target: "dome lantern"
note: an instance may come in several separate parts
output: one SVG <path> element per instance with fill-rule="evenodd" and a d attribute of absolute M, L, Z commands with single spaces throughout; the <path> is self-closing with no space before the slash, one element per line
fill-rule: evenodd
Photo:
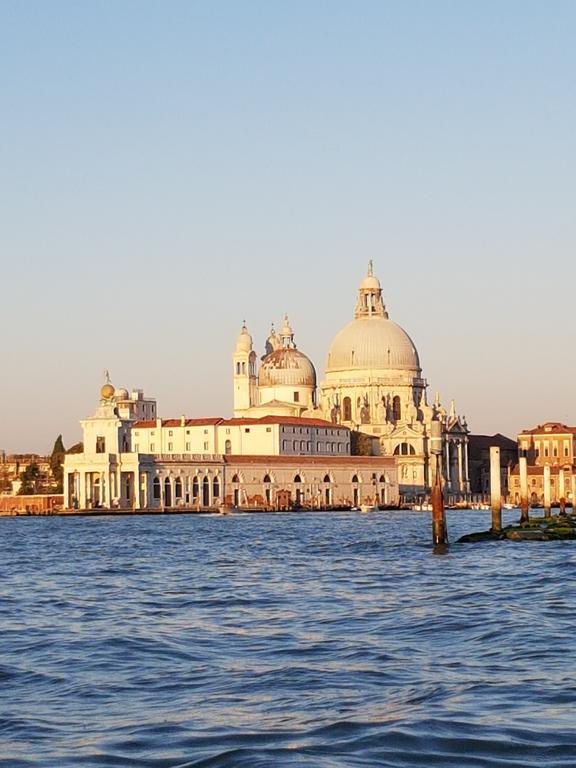
<path fill-rule="evenodd" d="M 388 314 L 383 302 L 381 285 L 378 279 L 373 273 L 373 263 L 370 259 L 367 274 L 360 284 L 358 298 L 354 316 L 355 318 L 370 317 L 381 317 L 388 318 Z"/>

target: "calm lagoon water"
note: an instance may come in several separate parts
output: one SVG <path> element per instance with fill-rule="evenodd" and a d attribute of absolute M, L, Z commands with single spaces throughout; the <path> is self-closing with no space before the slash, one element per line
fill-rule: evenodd
<path fill-rule="evenodd" d="M 444 557 L 430 552 L 430 514 L 381 512 L 214 516 L 0 519 L 0 766 L 8 768 L 73 766 L 91 768 L 259 767 L 340 768 L 345 766 L 438 767 L 501 766 L 572 768 L 576 765 L 576 549 L 573 542 L 453 545 Z M 488 513 L 449 513 L 450 537 L 489 526 Z"/>

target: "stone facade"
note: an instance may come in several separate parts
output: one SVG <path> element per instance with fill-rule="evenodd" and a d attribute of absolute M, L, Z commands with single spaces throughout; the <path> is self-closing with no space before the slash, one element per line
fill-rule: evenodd
<path fill-rule="evenodd" d="M 550 467 L 550 486 L 552 503 L 557 503 L 563 498 L 573 503 L 576 498 L 576 428 L 557 422 L 547 422 L 532 429 L 525 430 L 518 435 L 518 450 L 520 455 L 527 457 L 529 497 L 532 504 L 542 504 L 544 499 L 544 466 Z M 519 467 L 516 465 L 510 468 L 508 481 L 509 489 L 509 498 L 512 503 L 520 502 L 520 488 Z"/>
<path fill-rule="evenodd" d="M 108 383 L 102 387 L 99 406 L 93 416 L 82 421 L 84 453 L 66 455 L 64 469 L 64 500 L 66 508 L 145 509 L 209 509 L 232 504 L 239 507 L 272 509 L 302 506 L 311 508 L 374 503 L 396 505 L 399 499 L 396 460 L 392 457 L 350 457 L 350 429 L 324 420 L 289 416 L 263 416 L 259 418 L 141 419 L 146 402 L 146 412 L 156 412 L 156 403 L 135 389 L 133 402 L 141 405 L 120 408 L 126 390 L 116 390 Z"/>
<path fill-rule="evenodd" d="M 453 400 L 448 410 L 443 407 L 438 396 L 431 406 L 427 400 L 427 382 L 423 377 L 417 350 L 407 333 L 391 320 L 383 302 L 381 286 L 370 264 L 368 273 L 360 285 L 353 319 L 335 337 L 328 352 L 325 375 L 316 391 L 316 372 L 309 359 L 295 347 L 293 330 L 286 317 L 279 337 L 273 329 L 266 342 L 265 353 L 259 368 L 251 337 L 244 324 L 237 340 L 234 356 L 234 407 L 236 416 L 261 413 L 292 414 L 308 418 L 321 418 L 371 437 L 371 441 L 356 441 L 373 447 L 373 453 L 397 458 L 401 493 L 407 501 L 427 494 L 435 477 L 436 461 L 431 458 L 431 425 L 434 420 L 441 422 L 443 449 L 440 465 L 447 494 L 456 499 L 466 498 L 470 491 L 468 468 L 468 428 L 465 419 L 457 415 Z"/>

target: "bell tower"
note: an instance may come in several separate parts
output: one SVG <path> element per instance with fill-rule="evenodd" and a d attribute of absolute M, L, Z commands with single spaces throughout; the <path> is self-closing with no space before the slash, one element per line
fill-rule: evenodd
<path fill-rule="evenodd" d="M 233 359 L 234 403 L 234 413 L 236 417 L 244 415 L 244 412 L 257 404 L 256 354 L 253 349 L 252 338 L 244 322 L 240 333 L 237 339 Z"/>

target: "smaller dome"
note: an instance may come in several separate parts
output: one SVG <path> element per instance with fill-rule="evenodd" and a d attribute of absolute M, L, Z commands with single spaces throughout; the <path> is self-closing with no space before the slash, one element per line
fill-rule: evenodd
<path fill-rule="evenodd" d="M 100 393 L 103 400 L 109 400 L 113 397 L 115 393 L 115 389 L 113 385 L 108 382 L 101 387 Z"/>
<path fill-rule="evenodd" d="M 372 290 L 379 291 L 381 290 L 381 286 L 378 278 L 373 275 L 369 274 L 362 281 L 360 285 L 360 290 Z"/>
<path fill-rule="evenodd" d="M 124 388 L 118 388 L 116 389 L 115 390 L 114 395 L 117 400 L 124 400 L 128 399 L 129 395 L 128 390 Z"/>
<path fill-rule="evenodd" d="M 283 348 L 270 353 L 263 361 L 258 374 L 258 382 L 260 387 L 275 386 L 303 386 L 316 387 L 316 373 L 313 365 L 307 356 L 294 348 Z"/>
<path fill-rule="evenodd" d="M 253 340 L 247 329 L 246 325 L 244 324 L 238 337 L 236 343 L 236 352 L 250 352 L 252 349 Z"/>

